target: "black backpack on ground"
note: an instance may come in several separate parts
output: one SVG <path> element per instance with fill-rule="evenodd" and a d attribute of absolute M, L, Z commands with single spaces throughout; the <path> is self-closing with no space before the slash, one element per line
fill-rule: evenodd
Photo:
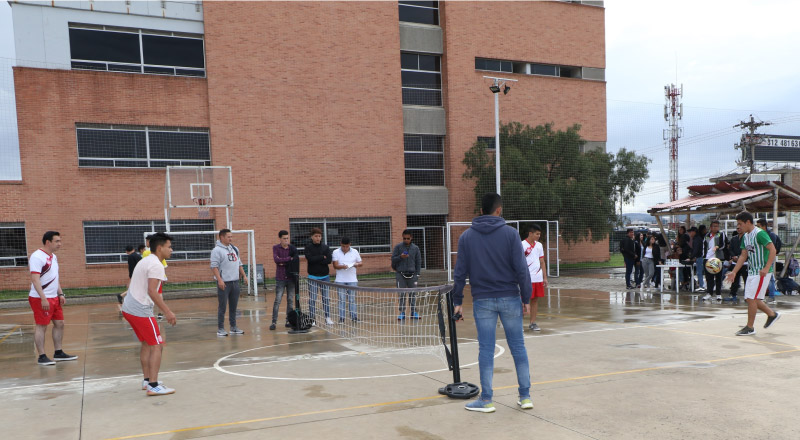
<path fill-rule="evenodd" d="M 287 313 L 287 319 L 292 328 L 299 330 L 309 330 L 312 326 L 312 322 L 311 317 L 307 314 L 301 311 L 298 313 L 294 308 Z M 299 326 L 298 323 L 298 316 L 299 318 Z"/>

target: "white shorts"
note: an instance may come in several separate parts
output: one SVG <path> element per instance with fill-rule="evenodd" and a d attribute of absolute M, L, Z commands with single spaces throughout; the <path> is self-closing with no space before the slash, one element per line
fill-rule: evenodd
<path fill-rule="evenodd" d="M 745 299 L 764 299 L 766 293 L 771 280 L 774 274 L 769 272 L 766 276 L 762 277 L 759 275 L 750 275 L 745 284 Z"/>

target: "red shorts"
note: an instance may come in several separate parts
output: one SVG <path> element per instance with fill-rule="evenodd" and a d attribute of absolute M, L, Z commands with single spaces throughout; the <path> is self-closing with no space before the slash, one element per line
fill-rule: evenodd
<path fill-rule="evenodd" d="M 544 297 L 545 295 L 544 289 L 543 282 L 535 282 L 533 283 L 532 284 L 532 294 L 531 298 L 537 298 Z"/>
<path fill-rule="evenodd" d="M 155 317 L 142 317 L 136 316 L 123 312 L 123 316 L 131 326 L 139 340 L 139 341 L 144 342 L 151 346 L 163 344 L 164 341 L 160 333 L 158 324 Z"/>
<path fill-rule="evenodd" d="M 53 320 L 63 320 L 64 318 L 62 308 L 58 297 L 54 298 L 47 298 L 50 307 L 48 311 L 44 311 L 41 306 L 42 303 L 39 297 L 29 297 L 29 303 L 33 312 L 36 325 L 48 325 Z"/>

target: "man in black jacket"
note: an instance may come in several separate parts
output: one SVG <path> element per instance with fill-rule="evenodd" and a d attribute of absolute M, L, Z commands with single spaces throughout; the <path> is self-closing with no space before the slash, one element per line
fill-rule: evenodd
<path fill-rule="evenodd" d="M 695 273 L 697 277 L 697 284 L 698 286 L 696 290 L 699 292 L 705 292 L 704 267 L 703 244 L 703 237 L 704 233 L 700 233 L 697 227 L 691 227 L 689 230 L 689 234 L 691 238 L 691 258 L 695 265 Z"/>
<path fill-rule="evenodd" d="M 322 299 L 326 325 L 327 324 L 332 326 L 333 322 L 330 318 L 329 291 L 328 286 L 316 284 L 313 280 L 330 282 L 329 267 L 332 261 L 332 252 L 328 245 L 322 243 L 322 231 L 318 228 L 312 228 L 311 233 L 311 237 L 312 243 L 305 247 L 305 257 L 307 261 L 308 268 L 309 290 L 309 312 L 312 318 L 316 321 L 316 299 L 318 290 L 322 290 Z"/>
<path fill-rule="evenodd" d="M 391 258 L 391 266 L 396 272 L 396 280 L 398 288 L 416 288 L 421 269 L 421 253 L 419 248 L 416 244 L 412 243 L 413 237 L 411 230 L 407 229 L 402 232 L 403 242 L 394 247 Z M 416 310 L 416 293 L 399 293 L 399 311 L 398 320 L 404 320 L 406 316 L 405 310 L 406 302 L 406 296 L 409 297 L 411 316 L 412 319 L 421 319 Z"/>
<path fill-rule="evenodd" d="M 629 228 L 627 231 L 627 236 L 620 242 L 620 252 L 622 253 L 625 263 L 626 270 L 625 275 L 626 288 L 629 289 L 633 288 L 631 281 L 631 275 L 633 271 L 637 256 L 636 253 L 636 246 L 634 240 L 634 230 Z"/>

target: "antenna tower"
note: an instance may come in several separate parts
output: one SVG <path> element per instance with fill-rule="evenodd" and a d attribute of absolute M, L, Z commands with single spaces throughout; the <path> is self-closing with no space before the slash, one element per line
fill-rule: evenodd
<path fill-rule="evenodd" d="M 679 121 L 682 120 L 683 108 L 681 101 L 683 90 L 682 84 L 679 89 L 675 84 L 671 84 L 664 87 L 666 103 L 664 109 L 664 119 L 668 122 L 669 128 L 663 131 L 664 140 L 668 142 L 669 148 L 670 184 L 670 201 L 675 201 L 678 197 L 678 139 L 683 136 L 682 127 L 679 126 Z"/>

